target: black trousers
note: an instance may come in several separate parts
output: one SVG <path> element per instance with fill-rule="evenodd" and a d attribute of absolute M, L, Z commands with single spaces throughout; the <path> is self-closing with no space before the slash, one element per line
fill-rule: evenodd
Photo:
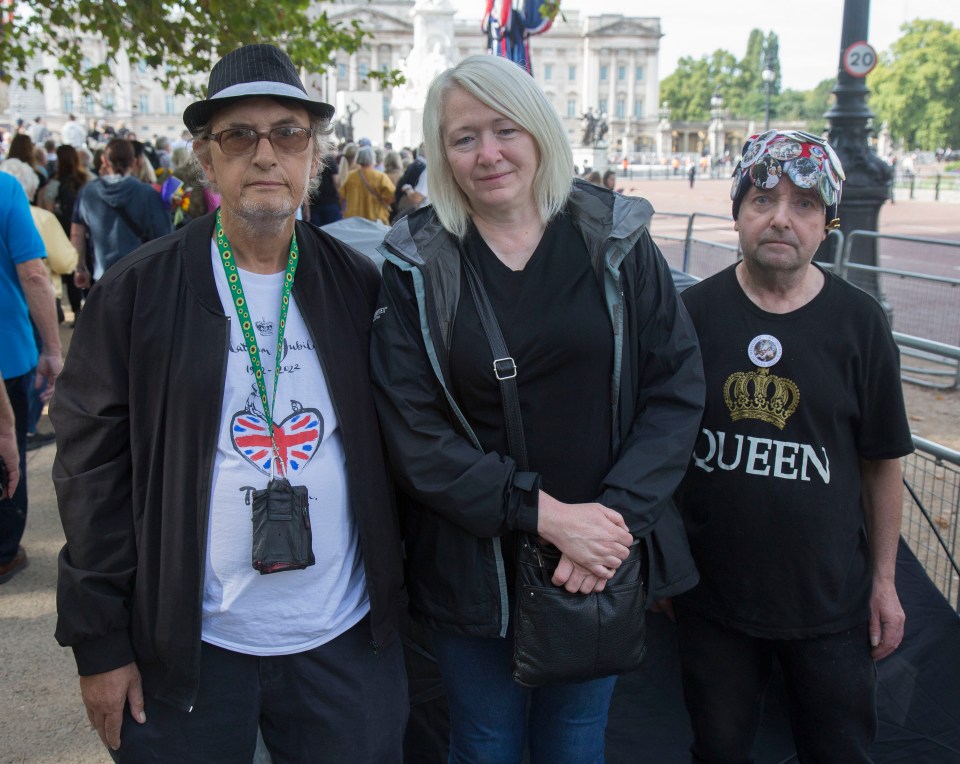
<path fill-rule="evenodd" d="M 15 429 L 19 458 L 19 466 L 20 476 L 18 486 L 12 498 L 0 500 L 0 564 L 7 564 L 15 557 L 25 529 L 28 506 L 26 460 L 26 439 L 29 414 L 29 400 L 30 386 L 35 383 L 36 376 L 34 371 L 21 376 L 4 380 L 5 387 L 15 418 Z"/>
<path fill-rule="evenodd" d="M 870 655 L 868 623 L 847 631 L 808 639 L 778 640 L 757 638 L 710 621 L 682 606 L 676 610 L 684 697 L 693 728 L 692 762 L 716 764 L 745 764 L 753 761 L 751 750 L 760 723 L 763 701 L 774 658 L 778 659 L 784 675 L 788 713 L 799 762 L 858 764 L 871 761 L 868 751 L 876 735 L 876 667 Z"/>
<path fill-rule="evenodd" d="M 403 739 L 408 711 L 407 686 L 399 637 L 375 656 L 371 644 L 369 618 L 365 619 L 335 640 L 307 652 L 284 656 L 261 657 L 239 654 L 203 642 L 199 692 L 193 710 L 187 713 L 147 697 L 145 705 L 146 722 L 142 725 L 133 720 L 127 707 L 123 719 L 120 750 L 110 754 L 121 764 L 152 762 L 159 764 L 236 764 L 253 761 L 259 727 L 274 764 L 327 763 L 401 764 Z"/>

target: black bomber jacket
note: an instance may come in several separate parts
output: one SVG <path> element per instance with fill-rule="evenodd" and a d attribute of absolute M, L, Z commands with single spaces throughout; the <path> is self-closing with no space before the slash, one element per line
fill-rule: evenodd
<path fill-rule="evenodd" d="M 50 411 L 59 444 L 53 474 L 66 541 L 59 559 L 57 640 L 73 649 L 81 676 L 104 672 L 136 660 L 148 694 L 187 711 L 193 705 L 198 682 L 204 561 L 211 482 L 218 437 L 231 320 L 223 311 L 214 278 L 210 247 L 215 218 L 208 214 L 175 233 L 148 244 L 113 266 L 92 290 L 78 323 Z M 342 432 L 351 509 L 357 522 L 371 608 L 371 648 L 375 651 L 395 637 L 402 573 L 398 523 L 368 376 L 369 334 L 380 278 L 372 262 L 307 223 L 296 223 L 300 257 L 293 292 L 315 343 Z"/>

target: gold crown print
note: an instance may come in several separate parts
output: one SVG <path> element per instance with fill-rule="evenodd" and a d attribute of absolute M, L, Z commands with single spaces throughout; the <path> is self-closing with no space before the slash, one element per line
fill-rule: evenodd
<path fill-rule="evenodd" d="M 793 381 L 771 374 L 768 368 L 760 368 L 749 372 L 735 372 L 728 377 L 724 385 L 724 399 L 734 421 L 745 419 L 758 419 L 774 425 L 782 430 L 787 420 L 795 411 L 799 402 L 799 389 Z"/>

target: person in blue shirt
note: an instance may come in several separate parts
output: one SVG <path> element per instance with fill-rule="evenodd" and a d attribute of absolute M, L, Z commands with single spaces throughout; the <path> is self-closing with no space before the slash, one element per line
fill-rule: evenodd
<path fill-rule="evenodd" d="M 4 308 L 0 313 L 0 371 L 14 414 L 18 459 L 17 468 L 20 478 L 12 495 L 0 498 L 0 584 L 6 583 L 27 566 L 27 556 L 20 543 L 25 528 L 28 502 L 25 457 L 29 386 L 42 377 L 48 384 L 42 398 L 47 401 L 53 393 L 55 381 L 62 367 L 61 349 L 54 292 L 43 263 L 46 254 L 43 242 L 33 222 L 27 198 L 18 181 L 10 175 L 0 172 L 0 303 Z M 38 356 L 31 319 L 39 332 L 44 351 Z"/>

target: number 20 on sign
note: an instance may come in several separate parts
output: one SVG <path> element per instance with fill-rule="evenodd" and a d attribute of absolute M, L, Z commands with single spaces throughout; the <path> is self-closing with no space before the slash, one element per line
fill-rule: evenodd
<path fill-rule="evenodd" d="M 860 78 L 866 77 L 874 68 L 877 63 L 877 54 L 873 47 L 865 41 L 860 41 L 852 44 L 844 50 L 842 59 L 843 67 L 847 74 L 853 77 Z"/>

